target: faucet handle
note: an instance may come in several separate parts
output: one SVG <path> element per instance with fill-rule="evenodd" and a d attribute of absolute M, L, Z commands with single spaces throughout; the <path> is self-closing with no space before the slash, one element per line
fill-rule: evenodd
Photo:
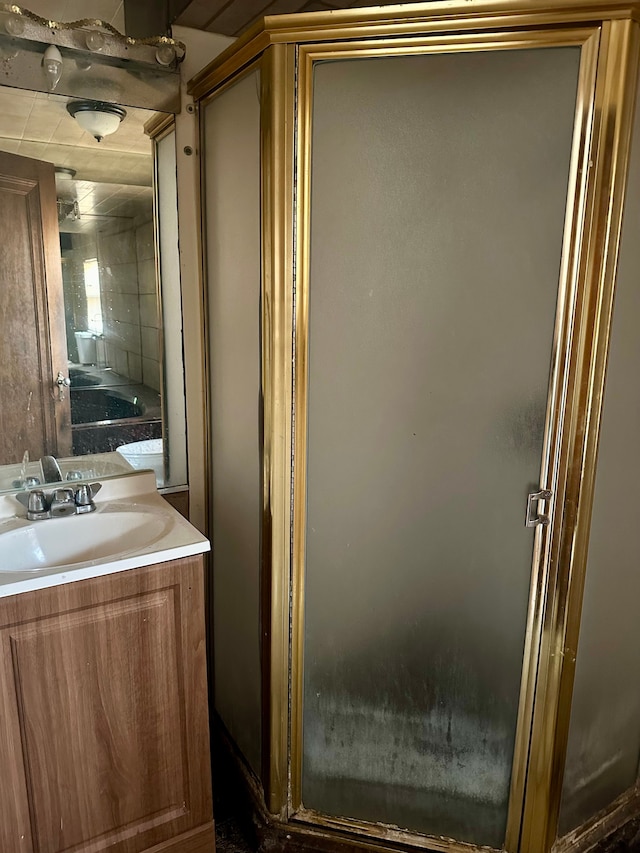
<path fill-rule="evenodd" d="M 28 499 L 27 508 L 30 513 L 48 512 L 48 507 L 44 491 L 36 489 L 29 492 L 28 495 Z"/>
<path fill-rule="evenodd" d="M 74 498 L 78 513 L 89 512 L 95 510 L 95 505 L 93 501 L 94 496 L 102 487 L 100 483 L 87 484 L 85 483 L 77 487 L 75 491 Z"/>
<path fill-rule="evenodd" d="M 21 492 L 15 495 L 16 499 L 27 509 L 27 518 L 30 520 L 37 520 L 49 517 L 50 511 L 50 507 L 47 497 L 43 491 L 39 489 Z"/>

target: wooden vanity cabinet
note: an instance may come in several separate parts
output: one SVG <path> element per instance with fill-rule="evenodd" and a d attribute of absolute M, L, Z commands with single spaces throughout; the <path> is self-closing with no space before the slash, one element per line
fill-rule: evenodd
<path fill-rule="evenodd" d="M 203 853 L 214 850 L 207 700 L 202 556 L 197 556 L 0 599 L 0 769 L 0 852 L 5 853 L 144 853 Z"/>

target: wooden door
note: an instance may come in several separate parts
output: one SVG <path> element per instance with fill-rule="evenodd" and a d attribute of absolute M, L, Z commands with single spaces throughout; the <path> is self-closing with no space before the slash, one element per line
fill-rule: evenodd
<path fill-rule="evenodd" d="M 0 320 L 2 327 L 0 338 L 0 464 L 20 463 L 26 450 L 33 460 L 47 453 L 65 457 L 71 454 L 71 435 L 69 393 L 65 393 L 62 402 L 54 383 L 59 370 L 67 377 L 67 353 L 65 332 L 63 291 L 57 215 L 54 165 L 50 163 L 0 152 L 0 222 L 3 232 L 0 242 Z"/>

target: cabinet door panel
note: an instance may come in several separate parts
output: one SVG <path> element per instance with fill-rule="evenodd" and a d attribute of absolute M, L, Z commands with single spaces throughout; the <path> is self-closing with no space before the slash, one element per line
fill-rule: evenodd
<path fill-rule="evenodd" d="M 31 830 L 18 715 L 12 667 L 11 649 L 3 634 L 0 649 L 0 766 L 2 770 L 2 783 L 0 787 L 0 850 L 15 851 L 21 853 L 33 853 L 34 849 L 31 842 Z"/>
<path fill-rule="evenodd" d="M 178 666 L 175 631 L 176 605 L 174 590 L 170 589 L 40 621 L 10 632 L 26 773 L 32 810 L 32 824 L 39 852 L 58 853 L 89 839 L 115 840 L 133 835 L 184 814 L 187 796 L 183 764 L 184 736 L 180 712 L 181 674 Z"/>
<path fill-rule="evenodd" d="M 13 755 L 12 774 L 22 795 L 8 805 L 2 795 L 8 826 L 17 827 L 29 853 L 92 853 L 106 849 L 120 853 L 139 853 L 211 820 L 207 807 L 208 767 L 197 757 L 196 749 L 208 751 L 208 731 L 200 707 L 206 708 L 206 689 L 200 560 L 178 562 L 7 599 L 0 603 L 3 627 L 0 631 L 5 666 L 4 695 L 10 726 L 0 726 L 0 756 Z M 5 828 L 6 840 L 1 849 L 15 849 L 15 832 Z"/>

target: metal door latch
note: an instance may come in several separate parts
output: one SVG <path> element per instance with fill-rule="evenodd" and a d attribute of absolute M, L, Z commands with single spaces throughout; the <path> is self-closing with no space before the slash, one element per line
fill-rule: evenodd
<path fill-rule="evenodd" d="M 553 493 L 551 490 L 543 489 L 536 492 L 529 493 L 527 501 L 527 505 L 525 527 L 535 527 L 541 525 L 545 526 L 550 523 L 550 519 L 548 515 L 540 515 L 537 510 L 537 505 L 534 510 L 534 505 L 541 501 L 549 501 L 552 497 Z"/>
<path fill-rule="evenodd" d="M 56 380 L 55 384 L 57 388 L 58 392 L 58 399 L 61 403 L 65 397 L 65 388 L 69 387 L 71 383 L 70 379 L 65 377 L 61 371 L 59 371 Z"/>

